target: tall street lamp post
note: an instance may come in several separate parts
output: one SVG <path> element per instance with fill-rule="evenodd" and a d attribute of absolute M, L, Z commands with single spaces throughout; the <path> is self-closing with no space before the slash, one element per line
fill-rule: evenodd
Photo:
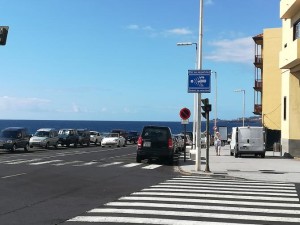
<path fill-rule="evenodd" d="M 217 72 L 214 71 L 210 72 L 215 74 L 215 108 L 214 113 L 215 111 L 214 115 L 215 113 L 214 126 L 215 130 L 214 128 L 215 131 L 217 127 Z"/>
<path fill-rule="evenodd" d="M 234 90 L 234 92 L 243 92 L 243 127 L 244 127 L 245 113 L 245 90 L 243 89 L 236 89 L 238 90 Z"/>
<path fill-rule="evenodd" d="M 196 147 L 196 129 L 197 117 L 196 119 L 197 111 L 197 104 L 196 106 L 197 100 L 197 96 L 198 95 L 194 94 L 194 109 L 193 118 L 194 116 L 193 121 L 193 140 L 192 149 L 195 149 Z M 195 45 L 196 49 L 196 57 L 195 66 L 197 70 L 197 61 L 198 57 L 197 56 L 198 48 L 198 44 L 193 42 L 181 42 L 176 44 L 178 45 L 176 46 L 188 46 Z"/>

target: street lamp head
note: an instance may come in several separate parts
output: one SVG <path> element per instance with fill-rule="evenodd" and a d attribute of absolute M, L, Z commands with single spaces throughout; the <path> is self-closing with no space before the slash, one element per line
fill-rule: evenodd
<path fill-rule="evenodd" d="M 177 43 L 177 46 L 183 46 L 192 45 L 192 42 L 181 42 Z"/>
<path fill-rule="evenodd" d="M 238 89 L 234 90 L 234 92 L 245 92 L 245 90 L 243 89 Z"/>

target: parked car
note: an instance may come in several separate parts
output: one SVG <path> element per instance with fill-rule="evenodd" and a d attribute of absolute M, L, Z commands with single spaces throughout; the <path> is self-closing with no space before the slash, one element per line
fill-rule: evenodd
<path fill-rule="evenodd" d="M 126 142 L 125 138 L 118 133 L 111 133 L 109 134 L 105 137 L 102 139 L 101 146 L 103 147 L 108 146 L 110 147 L 115 146 L 119 147 L 121 146 L 125 146 Z"/>
<path fill-rule="evenodd" d="M 59 135 L 59 144 L 64 145 L 68 147 L 71 145 L 69 144 L 73 144 L 74 147 L 78 147 L 77 146 L 79 142 L 79 137 L 76 129 L 60 129 L 58 133 Z"/>
<path fill-rule="evenodd" d="M 10 127 L 3 129 L 0 134 L 0 148 L 9 150 L 12 152 L 13 152 L 18 148 L 24 148 L 24 150 L 26 153 L 29 149 L 29 141 L 31 137 L 31 136 L 28 132 L 27 128 L 21 127 Z"/>
<path fill-rule="evenodd" d="M 138 140 L 136 160 L 139 164 L 142 160 L 147 159 L 162 159 L 167 160 L 168 164 L 172 164 L 175 152 L 175 150 L 173 142 L 171 130 L 169 127 L 163 126 L 145 126 L 142 131 L 141 135 Z"/>
<path fill-rule="evenodd" d="M 78 144 L 80 144 L 82 147 L 85 143 L 88 146 L 90 146 L 90 131 L 86 129 L 77 129 L 78 137 L 79 135 Z"/>
<path fill-rule="evenodd" d="M 139 136 L 139 133 L 136 131 L 129 131 L 126 138 L 127 143 L 130 142 L 128 143 L 132 143 L 136 144 Z"/>
<path fill-rule="evenodd" d="M 103 136 L 99 133 L 101 132 L 95 131 L 90 131 L 90 142 L 96 144 L 94 145 L 100 144 L 101 146 L 101 142 L 103 138 Z"/>
<path fill-rule="evenodd" d="M 127 132 L 125 130 L 121 129 L 114 129 L 110 132 L 113 133 L 117 133 L 121 136 L 125 138 L 126 141 L 127 136 Z"/>
<path fill-rule="evenodd" d="M 59 139 L 58 135 L 58 131 L 52 128 L 41 128 L 36 131 L 34 135 L 30 138 L 29 142 L 30 148 L 37 147 L 46 148 L 46 149 L 50 147 L 48 146 L 54 146 L 57 150 L 58 146 L 58 143 Z"/>

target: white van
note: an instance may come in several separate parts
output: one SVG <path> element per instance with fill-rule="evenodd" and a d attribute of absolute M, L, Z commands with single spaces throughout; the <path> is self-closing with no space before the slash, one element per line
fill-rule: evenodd
<path fill-rule="evenodd" d="M 263 159 L 265 156 L 265 136 L 263 127 L 253 127 L 247 126 L 249 127 L 233 127 L 232 130 L 232 135 L 230 145 L 230 154 L 235 156 L 236 158 L 242 155 L 243 154 L 254 154 L 255 156 L 260 155 Z"/>

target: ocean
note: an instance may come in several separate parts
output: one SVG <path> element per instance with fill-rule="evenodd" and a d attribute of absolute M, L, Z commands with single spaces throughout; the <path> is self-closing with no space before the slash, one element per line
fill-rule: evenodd
<path fill-rule="evenodd" d="M 64 128 L 76 128 L 74 129 L 84 128 L 101 132 L 109 132 L 114 129 L 123 129 L 127 131 L 138 131 L 140 132 L 145 125 L 167 126 L 171 128 L 173 134 L 177 134 L 185 130 L 181 122 L 174 122 L 144 121 L 82 121 L 60 120 L 0 120 L 0 130 L 1 130 L 7 127 L 26 127 L 31 134 L 35 133 L 37 129 L 42 128 L 54 128 L 58 130 Z M 231 131 L 232 127 L 238 126 L 242 126 L 242 122 L 230 121 L 217 121 L 217 126 L 228 126 L 228 133 L 232 132 Z M 245 122 L 245 126 L 261 126 L 261 123 L 257 121 L 249 121 Z M 202 121 L 201 126 L 201 132 L 205 131 L 206 127 L 205 121 Z M 212 134 L 214 123 L 214 121 L 210 121 L 210 131 Z M 187 131 L 192 131 L 192 121 L 187 126 Z"/>

